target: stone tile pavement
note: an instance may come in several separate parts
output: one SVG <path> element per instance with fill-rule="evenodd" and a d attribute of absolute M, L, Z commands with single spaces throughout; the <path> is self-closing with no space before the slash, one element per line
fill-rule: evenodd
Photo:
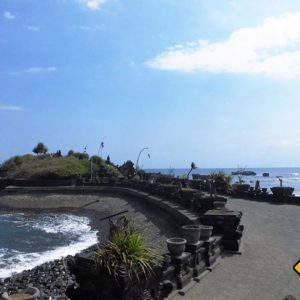
<path fill-rule="evenodd" d="M 236 255 L 226 256 L 220 260 L 220 264 L 197 284 L 187 292 L 185 296 L 176 295 L 172 300 L 181 300 L 185 299 L 194 300 L 257 300 L 261 299 L 266 300 L 280 300 L 288 294 L 300 296 L 300 277 L 292 268 L 295 263 L 300 259 L 300 206 L 263 203 L 239 199 L 228 199 L 227 208 L 235 210 L 239 210 L 243 212 L 242 223 L 245 227 L 242 250 L 242 255 Z"/>

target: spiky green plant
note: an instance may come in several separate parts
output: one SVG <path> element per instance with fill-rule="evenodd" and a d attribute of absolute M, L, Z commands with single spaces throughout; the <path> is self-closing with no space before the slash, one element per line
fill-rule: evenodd
<path fill-rule="evenodd" d="M 226 183 L 229 186 L 231 184 L 232 180 L 232 176 L 228 174 L 227 174 L 222 170 L 217 171 L 219 172 L 211 172 L 210 175 L 211 178 L 217 181 Z"/>
<path fill-rule="evenodd" d="M 144 238 L 139 231 L 132 228 L 129 228 L 125 230 L 116 229 L 113 233 L 110 241 L 107 242 L 95 252 L 96 262 L 100 267 L 105 268 L 111 276 L 112 274 L 115 278 L 127 276 L 132 281 L 134 277 L 140 282 L 141 276 L 148 277 L 153 271 L 154 266 L 161 261 L 161 256 L 156 253 L 156 251 L 146 245 Z"/>

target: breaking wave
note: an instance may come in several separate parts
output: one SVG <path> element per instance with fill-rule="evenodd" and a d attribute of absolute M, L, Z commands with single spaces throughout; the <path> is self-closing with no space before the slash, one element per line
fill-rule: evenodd
<path fill-rule="evenodd" d="M 0 215 L 0 278 L 5 278 L 28 269 L 31 269 L 43 263 L 64 257 L 68 255 L 73 255 L 90 246 L 98 242 L 97 231 L 92 230 L 87 217 L 64 214 L 33 215 L 29 216 L 24 214 L 7 214 L 5 215 Z"/>

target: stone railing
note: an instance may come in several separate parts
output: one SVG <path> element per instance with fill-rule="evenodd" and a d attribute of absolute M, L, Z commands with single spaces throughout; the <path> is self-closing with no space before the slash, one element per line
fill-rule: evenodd
<path fill-rule="evenodd" d="M 87 289 L 92 299 L 122 299 L 126 300 L 133 299 L 152 299 L 161 300 L 177 293 L 184 295 L 186 291 L 201 280 L 206 275 L 211 272 L 216 264 L 218 259 L 224 250 L 229 250 L 233 253 L 239 253 L 243 227 L 240 223 L 242 213 L 238 212 L 233 212 L 223 208 L 218 210 L 210 210 L 201 217 L 201 221 L 207 226 L 199 225 L 182 226 L 184 227 L 199 227 L 200 234 L 192 239 L 190 235 L 183 234 L 183 238 L 172 238 L 167 240 L 169 252 L 163 255 L 163 263 L 155 267 L 152 276 L 143 279 L 139 282 L 134 281 L 124 278 L 113 278 L 107 274 L 107 270 L 103 269 L 96 264 L 94 253 L 97 249 L 97 246 L 92 247 L 89 251 L 76 255 L 75 258 L 69 261 L 69 267 L 71 271 L 76 277 L 81 288 L 75 289 L 68 289 L 67 294 L 71 300 L 76 300 L 83 299 Z M 204 233 L 200 233 L 203 226 Z M 207 235 L 207 228 L 211 232 Z"/>

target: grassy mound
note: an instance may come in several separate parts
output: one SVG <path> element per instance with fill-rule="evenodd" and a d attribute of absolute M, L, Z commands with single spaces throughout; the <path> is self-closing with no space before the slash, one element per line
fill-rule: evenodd
<path fill-rule="evenodd" d="M 57 157 L 49 155 L 39 155 L 35 156 L 30 154 L 13 157 L 3 163 L 0 168 L 0 172 L 6 174 L 6 178 L 42 179 L 60 179 L 75 178 L 79 176 L 90 176 L 91 170 L 91 161 L 87 156 L 80 158 L 75 155 Z M 114 176 L 120 176 L 120 173 L 114 165 L 108 164 L 98 157 L 97 161 L 92 158 L 93 177 L 96 174 L 100 176 L 105 176 L 109 175 Z"/>

